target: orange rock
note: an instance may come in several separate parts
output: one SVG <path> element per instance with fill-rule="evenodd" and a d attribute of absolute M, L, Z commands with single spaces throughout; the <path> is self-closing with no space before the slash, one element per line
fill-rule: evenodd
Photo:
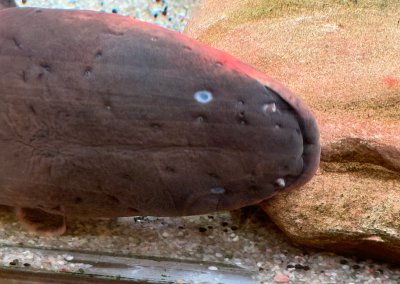
<path fill-rule="evenodd" d="M 321 2 L 305 0 L 300 3 L 278 0 L 267 1 L 257 0 L 203 0 L 190 21 L 184 33 L 233 55 L 277 79 L 288 86 L 302 97 L 314 113 L 320 128 L 322 150 L 320 168 L 313 180 L 298 191 L 281 194 L 264 203 L 262 207 L 285 233 L 297 243 L 349 254 L 356 254 L 393 261 L 400 261 L 400 85 L 400 52 L 398 45 L 400 34 L 398 23 L 400 16 L 400 3 L 393 1 L 382 7 L 381 1 L 369 0 L 367 6 L 355 1 L 344 4 L 331 0 Z"/>

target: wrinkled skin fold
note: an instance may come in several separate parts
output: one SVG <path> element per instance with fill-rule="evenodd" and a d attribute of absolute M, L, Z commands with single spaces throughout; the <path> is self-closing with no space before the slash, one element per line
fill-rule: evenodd
<path fill-rule="evenodd" d="M 320 152 L 318 127 L 309 109 L 295 94 L 275 80 L 229 55 L 177 33 L 157 26 L 114 14 L 88 11 L 23 8 L 0 9 L 0 203 L 20 208 L 18 212 L 26 227 L 43 235 L 59 235 L 65 231 L 64 216 L 110 217 L 140 215 L 175 216 L 202 214 L 223 210 L 230 210 L 260 202 L 282 191 L 298 188 L 310 180 L 318 167 Z"/>

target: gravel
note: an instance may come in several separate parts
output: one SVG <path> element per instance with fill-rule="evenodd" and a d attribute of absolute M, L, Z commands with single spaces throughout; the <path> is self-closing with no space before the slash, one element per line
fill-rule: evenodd
<path fill-rule="evenodd" d="M 201 0 L 181 0 L 175 1 L 161 0 L 157 1 L 130 0 L 100 0 L 47 0 L 43 1 L 33 0 L 16 0 L 17 5 L 23 7 L 61 8 L 72 9 L 79 9 L 110 12 L 132 17 L 142 21 L 151 22 L 177 31 L 182 32 L 188 21 L 193 7 Z"/>
<path fill-rule="evenodd" d="M 189 261 L 213 263 L 209 265 L 209 270 L 218 270 L 218 264 L 236 265 L 252 272 L 255 283 L 276 283 L 284 281 L 288 283 L 378 283 L 393 284 L 400 283 L 400 268 L 392 264 L 357 258 L 340 256 L 333 253 L 310 248 L 305 248 L 292 243 L 262 211 L 252 208 L 251 214 L 242 214 L 244 210 L 178 218 L 131 217 L 95 220 L 69 219 L 67 233 L 57 238 L 34 237 L 22 229 L 13 214 L 3 212 L 0 217 L 0 266 L 15 267 L 53 271 L 83 273 L 92 265 L 72 262 L 72 256 L 68 254 L 58 254 L 57 250 L 86 252 L 119 256 L 163 257 Z M 54 254 L 32 252 L 33 248 L 54 249 Z M 180 283 L 194 283 L 184 279 Z"/>
<path fill-rule="evenodd" d="M 393 264 L 374 261 L 375 260 L 340 256 L 330 252 L 294 245 L 262 211 L 251 206 L 251 209 L 232 212 L 222 212 L 214 214 L 177 218 L 167 218 L 137 217 L 91 220 L 68 220 L 68 228 L 66 234 L 57 238 L 47 238 L 31 236 L 23 229 L 13 215 L 4 210 L 0 215 L 0 265 L 4 267 L 14 267 L 52 271 L 84 273 L 92 265 L 73 262 L 73 257 L 67 254 L 58 255 L 57 249 L 128 256 L 129 255 L 148 257 L 167 257 L 181 260 L 216 263 L 209 266 L 209 270 L 218 270 L 218 264 L 229 264 L 239 266 L 253 273 L 255 283 L 374 283 L 393 284 L 400 283 L 400 268 Z M 127 15 L 138 19 L 155 23 L 181 32 L 190 18 L 191 8 L 200 0 L 164 1 L 70 1 L 54 0 L 42 1 L 28 0 L 25 4 L 17 0 L 18 6 L 34 6 L 46 8 L 73 8 L 99 10 Z M 34 248 L 55 249 L 53 254 L 40 253 Z M 175 283 L 194 283 L 189 278 Z"/>

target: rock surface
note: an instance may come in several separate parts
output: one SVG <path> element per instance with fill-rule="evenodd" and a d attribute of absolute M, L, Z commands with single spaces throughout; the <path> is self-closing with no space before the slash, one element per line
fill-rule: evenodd
<path fill-rule="evenodd" d="M 0 9 L 8 8 L 12 7 L 16 7 L 17 6 L 14 0 L 0 0 Z"/>
<path fill-rule="evenodd" d="M 312 110 L 320 126 L 322 151 L 320 168 L 315 178 L 300 191 L 294 191 L 277 196 L 262 204 L 263 208 L 288 236 L 298 243 L 342 253 L 356 254 L 393 261 L 400 261 L 400 55 L 400 3 L 374 0 L 362 1 L 304 1 L 296 4 L 292 1 L 228 0 L 203 0 L 187 27 L 184 33 L 214 47 L 228 52 L 280 81 L 302 97 Z"/>

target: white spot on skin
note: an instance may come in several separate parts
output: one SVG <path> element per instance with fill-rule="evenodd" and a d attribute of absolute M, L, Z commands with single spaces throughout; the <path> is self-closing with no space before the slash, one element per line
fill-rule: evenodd
<path fill-rule="evenodd" d="M 198 102 L 202 103 L 206 103 L 210 102 L 213 98 L 211 93 L 207 91 L 199 91 L 195 93 L 194 97 Z"/>
<path fill-rule="evenodd" d="M 218 268 L 214 266 L 207 267 L 209 268 L 207 269 L 211 270 L 215 271 L 219 269 Z"/>
<path fill-rule="evenodd" d="M 263 112 L 266 113 L 271 113 L 276 112 L 276 107 L 275 103 L 271 103 L 269 104 L 264 104 L 262 108 Z"/>
<path fill-rule="evenodd" d="M 225 189 L 220 187 L 215 187 L 217 188 L 213 188 L 209 191 L 212 193 L 217 194 L 223 194 L 225 191 Z"/>
<path fill-rule="evenodd" d="M 285 182 L 283 178 L 279 178 L 275 181 L 277 185 L 278 184 L 280 187 L 284 187 L 285 186 Z"/>

